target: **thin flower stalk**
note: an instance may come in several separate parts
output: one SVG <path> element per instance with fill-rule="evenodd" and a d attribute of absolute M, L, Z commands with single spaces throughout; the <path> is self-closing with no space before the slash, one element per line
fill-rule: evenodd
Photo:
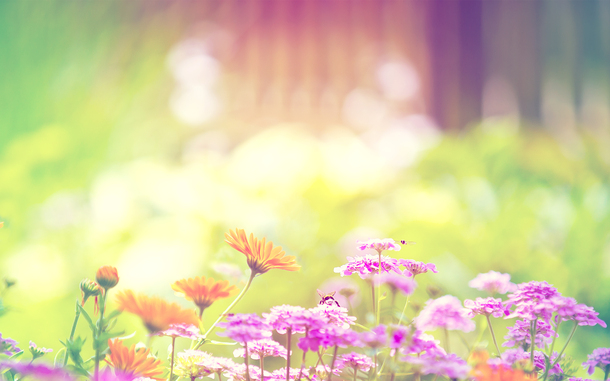
<path fill-rule="evenodd" d="M 244 343 L 245 353 L 245 357 L 246 375 L 246 381 L 250 381 L 249 366 L 249 358 L 248 347 L 247 342 Z"/>
<path fill-rule="evenodd" d="M 175 348 L 175 344 L 176 336 L 172 336 L 172 342 L 171 346 L 172 348 L 170 364 L 170 372 L 168 376 L 168 381 L 171 381 L 172 379 L 174 364 Z"/>
<path fill-rule="evenodd" d="M 72 342 L 74 338 L 76 328 L 80 315 L 79 302 L 77 298 L 76 303 L 76 307 L 75 316 L 71 330 L 69 338 L 69 342 Z M 69 357 L 67 350 L 64 358 L 63 367 L 67 365 Z"/>
<path fill-rule="evenodd" d="M 498 357 L 501 357 L 501 352 L 498 345 L 495 335 L 492 325 L 489 315 L 486 315 L 486 317 L 489 329 L 494 343 L 497 350 L 497 353 Z"/>
<path fill-rule="evenodd" d="M 330 371 L 328 376 L 328 380 L 331 381 L 334 369 L 336 359 L 338 351 L 338 345 L 335 345 L 333 356 L 331 363 Z"/>
<path fill-rule="evenodd" d="M 572 338 L 578 326 L 578 321 L 575 321 L 571 332 L 566 342 L 561 351 L 556 358 L 551 364 L 548 368 L 551 369 L 560 361 L 561 357 L 566 349 Z M 546 380 L 546 374 L 548 370 L 545 370 L 545 375 L 544 379 Z M 607 377 L 603 380 L 606 381 Z M 534 343 L 533 339 L 531 343 Z"/>
<path fill-rule="evenodd" d="M 104 292 L 100 298 L 100 315 L 99 319 L 97 323 L 97 331 L 95 337 L 95 341 L 98 341 L 102 333 L 103 327 L 103 321 L 106 303 L 107 292 Z M 100 346 L 96 344 L 95 357 L 94 380 L 98 380 L 99 374 L 100 351 Z"/>
<path fill-rule="evenodd" d="M 290 381 L 290 370 L 291 350 L 291 344 L 292 328 L 288 327 L 286 331 L 286 346 L 287 350 L 286 367 L 286 381 Z M 261 367 L 262 369 L 262 364 Z"/>
<path fill-rule="evenodd" d="M 220 322 L 243 297 L 248 289 L 249 289 L 256 274 L 252 270 L 250 276 L 246 284 L 242 290 L 233 301 L 217 319 L 205 333 L 203 339 L 199 340 L 194 347 L 194 349 L 197 349 L 203 345 L 205 341 L 214 330 L 219 322 Z"/>
<path fill-rule="evenodd" d="M 533 367 L 534 363 L 534 355 L 536 346 L 535 342 L 536 332 L 537 323 L 537 319 L 534 319 L 531 324 L 530 332 L 531 344 L 530 353 L 531 351 L 530 358 L 530 360 Z"/>
<path fill-rule="evenodd" d="M 265 354 L 261 353 L 259 361 L 260 362 L 259 366 L 260 364 L 261 377 L 261 381 L 264 381 L 264 355 Z"/>

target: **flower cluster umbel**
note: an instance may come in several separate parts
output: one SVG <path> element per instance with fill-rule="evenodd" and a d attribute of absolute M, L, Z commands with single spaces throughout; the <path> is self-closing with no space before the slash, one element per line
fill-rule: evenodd
<path fill-rule="evenodd" d="M 97 269 L 95 281 L 84 279 L 80 284 L 81 296 L 77 301 L 76 315 L 70 336 L 63 342 L 65 348 L 52 367 L 36 360 L 51 351 L 30 342 L 31 361 L 17 361 L 22 352 L 14 340 L 0 336 L 0 370 L 12 380 L 28 377 L 45 381 L 89 379 L 93 381 L 195 380 L 207 377 L 220 380 L 247 381 L 361 379 L 394 381 L 405 375 L 416 381 L 426 374 L 452 379 L 501 380 L 565 380 L 570 371 L 565 349 L 579 326 L 606 326 L 592 307 L 577 303 L 575 299 L 562 296 L 556 288 L 546 282 L 511 283 L 510 275 L 492 271 L 480 274 L 468 284 L 473 288 L 485 292 L 487 296 L 463 301 L 452 295 L 437 296 L 423 301 L 414 278 L 439 273 L 435 264 L 407 258 L 396 258 L 385 253 L 401 251 L 401 244 L 389 238 L 359 241 L 356 246 L 366 254 L 348 258 L 347 262 L 333 270 L 343 277 L 356 274 L 364 281 L 370 301 L 365 318 L 358 320 L 354 313 L 328 295 L 322 294 L 323 302 L 311 308 L 282 304 L 262 313 L 231 313 L 232 308 L 243 298 L 255 278 L 275 269 L 294 271 L 301 269 L 294 256 L 285 256 L 285 251 L 264 238 L 259 239 L 239 228 L 225 235 L 226 243 L 244 255 L 251 274 L 241 290 L 227 281 L 200 276 L 176 280 L 170 287 L 178 296 L 193 304 L 185 309 L 181 304 L 131 290 L 120 290 L 112 299 L 118 309 L 111 313 L 107 307 L 109 291 L 120 282 L 117 269 L 109 265 Z M 138 315 L 148 336 L 146 345 L 126 345 L 123 333 L 111 331 L 120 311 Z M 599 367 L 605 381 L 610 373 L 610 348 L 597 348 L 582 365 L 590 375 Z M 476 350 L 483 342 L 467 343 L 461 333 L 474 331 L 477 323 L 485 323 L 494 346 L 491 352 Z M 91 330 L 95 354 L 86 362 L 81 354 L 85 339 L 74 336 L 80 316 L 84 316 Z M 238 347 L 233 350 L 234 359 L 214 355 L 213 331 L 222 329 L 217 335 Z M 160 336 L 172 340 L 167 361 L 158 358 L 150 348 L 150 340 Z M 213 323 L 203 322 L 204 314 L 214 303 L 238 294 Z M 492 319 L 515 319 L 500 347 L 493 329 Z M 572 328 L 560 351 L 555 351 L 560 324 L 571 324 Z M 84 307 L 90 298 L 94 298 L 94 320 Z M 189 340 L 191 348 L 176 352 L 177 342 Z M 285 367 L 268 369 L 279 360 L 264 362 L 270 358 L 284 359 Z M 396 301 L 405 303 L 402 308 L 397 307 Z M 419 298 L 417 303 L 410 303 L 412 297 Z M 293 356 L 296 349 L 302 356 Z"/>

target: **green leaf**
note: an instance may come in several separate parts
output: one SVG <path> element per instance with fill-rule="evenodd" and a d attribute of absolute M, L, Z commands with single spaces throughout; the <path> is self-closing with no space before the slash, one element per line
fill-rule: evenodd
<path fill-rule="evenodd" d="M 97 330 L 97 328 L 88 314 L 84 308 L 79 304 L 77 304 L 78 308 L 81 313 L 85 318 L 89 324 L 89 325 L 94 335 Z"/>
<path fill-rule="evenodd" d="M 100 335 L 99 340 L 107 342 L 108 340 L 109 339 L 121 336 L 122 335 L 126 332 L 122 331 L 120 332 L 105 332 Z"/>
<path fill-rule="evenodd" d="M 105 322 L 110 320 L 116 317 L 122 313 L 122 311 L 120 310 L 114 310 L 105 316 L 104 320 Z"/>
<path fill-rule="evenodd" d="M 67 350 L 64 343 L 64 348 L 61 348 L 56 354 L 54 358 L 54 367 L 58 367 L 63 366 L 64 360 L 67 355 L 68 357 Z"/>
<path fill-rule="evenodd" d="M 24 351 L 19 351 L 21 352 L 18 352 L 14 354 L 10 357 L 9 356 L 9 360 L 13 360 L 19 358 L 22 354 L 23 356 Z"/>

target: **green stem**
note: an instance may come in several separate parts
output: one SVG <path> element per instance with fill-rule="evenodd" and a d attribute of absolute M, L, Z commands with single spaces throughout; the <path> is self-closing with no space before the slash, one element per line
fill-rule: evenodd
<path fill-rule="evenodd" d="M 537 319 L 534 319 L 531 324 L 530 331 L 530 337 L 531 341 L 530 350 L 531 354 L 530 355 L 530 359 L 531 363 L 535 370 L 534 360 L 535 344 L 536 331 L 537 323 Z"/>
<path fill-rule="evenodd" d="M 75 316 L 68 341 L 69 342 L 73 341 L 74 336 L 77 325 L 80 315 L 80 310 L 78 307 L 79 302 L 77 298 L 76 305 L 77 303 L 75 314 Z M 69 355 L 67 351 L 66 352 L 64 359 L 63 367 L 65 367 L 67 364 L 69 357 Z"/>
<path fill-rule="evenodd" d="M 377 295 L 376 316 L 376 322 L 378 326 L 380 323 L 380 314 L 381 292 L 381 287 L 380 280 L 379 278 L 376 286 L 377 290 Z M 382 269 L 382 254 L 381 256 L 382 250 L 378 250 L 379 261 L 378 266 L 378 277 L 380 278 L 381 277 Z"/>
<path fill-rule="evenodd" d="M 337 357 L 338 349 L 338 345 L 335 345 L 333 356 L 333 358 L 331 362 L 330 372 L 329 373 L 328 380 L 331 381 L 334 369 L 336 357 Z"/>
<path fill-rule="evenodd" d="M 407 298 L 406 302 L 404 306 L 399 320 L 398 325 L 400 325 L 405 315 L 406 310 L 410 299 L 410 295 L 408 295 Z M 413 280 L 415 279 L 415 275 L 413 275 Z"/>
<path fill-rule="evenodd" d="M 445 347 L 447 353 L 451 353 L 450 352 L 449 336 L 448 329 L 446 328 L 444 328 L 445 343 Z"/>
<path fill-rule="evenodd" d="M 376 305 L 375 298 L 375 286 L 374 281 L 371 280 L 372 299 L 372 307 L 374 310 Z"/>
<path fill-rule="evenodd" d="M 170 371 L 168 379 L 168 381 L 171 381 L 173 373 L 174 362 L 175 346 L 175 342 L 176 336 L 172 336 L 172 350 L 171 354 Z"/>
<path fill-rule="evenodd" d="M 357 381 L 357 367 L 353 367 L 353 381 Z"/>
<path fill-rule="evenodd" d="M 602 381 L 606 381 L 608 378 L 610 371 L 610 366 L 606 366 L 604 373 L 604 380 Z"/>
<path fill-rule="evenodd" d="M 259 363 L 261 370 L 261 376 L 260 380 L 263 381 L 264 381 L 264 357 L 261 353 L 260 360 L 260 365 Z"/>
<path fill-rule="evenodd" d="M 103 320 L 105 309 L 105 305 L 107 293 L 106 289 L 105 292 L 101 295 L 100 300 L 100 315 L 99 319 L 97 323 L 97 332 L 94 333 L 95 339 L 95 359 L 94 376 L 94 380 L 98 381 L 99 372 L 100 350 L 100 344 L 97 342 L 102 333 L 103 327 Z"/>
<path fill-rule="evenodd" d="M 254 278 L 256 274 L 253 272 L 251 272 L 250 276 L 245 286 L 237 297 L 233 301 L 217 319 L 208 330 L 204 335 L 204 338 L 199 340 L 194 349 L 198 349 L 204 342 L 212 332 L 213 332 L 217 325 L 241 299 L 244 295 L 251 285 Z"/>
<path fill-rule="evenodd" d="M 247 342 L 244 343 L 245 352 L 245 356 L 246 374 L 246 381 L 250 381 L 249 368 L 249 356 Z"/>
<path fill-rule="evenodd" d="M 492 325 L 489 315 L 486 315 L 488 326 L 490 330 L 493 341 L 497 350 L 498 357 L 501 357 L 501 352 L 497 343 L 497 342 Z"/>
<path fill-rule="evenodd" d="M 554 362 L 551 364 L 550 368 L 552 369 L 560 360 L 560 359 L 571 340 L 578 326 L 578 321 L 575 321 L 574 324 L 573 328 L 566 342 L 561 351 L 558 355 Z"/>
<path fill-rule="evenodd" d="M 308 352 L 304 351 L 303 352 L 303 353 L 301 365 L 298 377 L 297 376 L 297 380 L 300 380 L 302 376 L 303 371 L 305 366 L 306 354 Z M 308 332 L 308 328 L 306 328 L 305 337 L 307 336 Z"/>
<path fill-rule="evenodd" d="M 551 344 L 549 353 L 548 354 L 549 358 L 551 357 L 555 345 L 556 339 L 558 335 L 559 330 L 558 329 L 559 325 L 561 324 L 563 320 L 560 320 L 556 327 L 555 326 L 555 331 L 556 335 L 554 336 Z"/>
<path fill-rule="evenodd" d="M 287 337 L 286 338 L 287 355 L 286 364 L 286 381 L 290 381 L 290 370 L 291 350 L 291 341 L 292 329 L 289 327 L 286 332 Z"/>

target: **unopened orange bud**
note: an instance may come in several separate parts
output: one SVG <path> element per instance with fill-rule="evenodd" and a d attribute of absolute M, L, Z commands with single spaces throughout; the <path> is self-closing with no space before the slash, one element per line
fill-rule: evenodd
<path fill-rule="evenodd" d="M 96 280 L 100 286 L 107 290 L 117 285 L 119 280 L 118 273 L 116 268 L 111 266 L 101 266 L 97 271 L 96 276 Z"/>
<path fill-rule="evenodd" d="M 82 300 L 81 305 L 85 306 L 84 305 L 89 297 L 95 297 L 95 311 L 97 314 L 98 304 L 97 297 L 104 292 L 100 285 L 93 281 L 85 278 L 81 281 L 80 286 L 82 293 Z"/>

